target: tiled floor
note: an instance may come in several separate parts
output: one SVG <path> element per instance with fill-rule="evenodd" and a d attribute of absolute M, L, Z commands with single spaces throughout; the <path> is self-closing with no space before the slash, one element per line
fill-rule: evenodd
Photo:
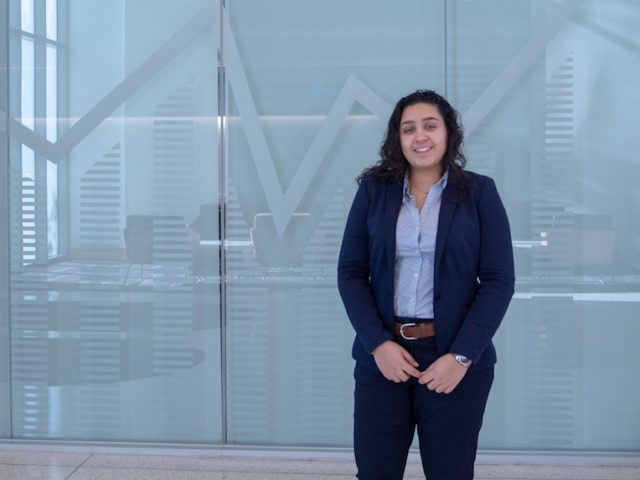
<path fill-rule="evenodd" d="M 0 480 L 147 480 L 269 480 L 282 479 L 321 480 L 355 479 L 355 466 L 348 454 L 328 455 L 316 459 L 302 458 L 276 458 L 278 454 L 241 456 L 243 452 L 202 454 L 188 451 L 180 455 L 173 451 L 139 454 L 131 449 L 122 453 L 108 453 L 109 449 L 97 449 L 83 448 L 79 451 L 64 451 L 58 447 L 53 452 L 44 447 L 0 446 Z M 476 468 L 476 480 L 535 480 L 540 479 L 563 480 L 640 480 L 640 460 L 636 457 L 625 457 L 624 461 L 608 466 L 598 465 L 598 461 L 585 457 L 582 466 L 562 465 L 524 465 L 480 463 Z M 410 461 L 404 479 L 424 479 L 421 469 L 414 456 Z"/>

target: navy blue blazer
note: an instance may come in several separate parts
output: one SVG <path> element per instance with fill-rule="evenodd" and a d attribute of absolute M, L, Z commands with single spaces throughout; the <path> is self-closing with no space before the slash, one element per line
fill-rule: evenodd
<path fill-rule="evenodd" d="M 473 360 L 473 369 L 481 369 L 495 364 L 496 356 L 492 338 L 502 320 L 514 291 L 515 276 L 511 238 L 507 215 L 492 178 L 466 171 L 467 186 L 463 196 L 451 174 L 442 196 L 436 241 L 434 273 L 434 315 L 437 348 L 440 355 L 450 352 L 462 354 Z M 355 360 L 365 366 L 378 370 L 371 352 L 384 341 L 394 338 L 394 287 L 396 236 L 396 224 L 402 200 L 402 185 L 366 176 L 359 186 L 347 220 L 338 263 L 338 287 L 348 316 L 356 332 L 352 353 Z"/>

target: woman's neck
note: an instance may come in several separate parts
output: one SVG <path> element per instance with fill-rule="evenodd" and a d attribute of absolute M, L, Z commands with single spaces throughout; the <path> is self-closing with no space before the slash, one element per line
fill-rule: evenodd
<path fill-rule="evenodd" d="M 417 192 L 428 192 L 432 186 L 438 182 L 442 176 L 442 172 L 441 169 L 427 170 L 428 171 L 410 169 L 409 174 L 409 182 L 412 189 Z"/>

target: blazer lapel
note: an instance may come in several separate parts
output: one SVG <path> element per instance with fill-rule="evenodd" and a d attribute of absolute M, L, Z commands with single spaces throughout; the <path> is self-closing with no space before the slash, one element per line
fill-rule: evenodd
<path fill-rule="evenodd" d="M 392 285 L 394 276 L 395 268 L 396 238 L 396 226 L 398 217 L 402 202 L 402 186 L 395 183 L 387 184 L 385 219 L 385 237 L 388 268 L 391 275 Z"/>
<path fill-rule="evenodd" d="M 441 205 L 439 215 L 438 226 L 436 238 L 434 271 L 437 272 L 440 260 L 445 247 L 452 222 L 458 203 L 458 202 L 451 199 L 457 193 L 456 188 L 450 181 L 443 193 L 441 199 Z"/>

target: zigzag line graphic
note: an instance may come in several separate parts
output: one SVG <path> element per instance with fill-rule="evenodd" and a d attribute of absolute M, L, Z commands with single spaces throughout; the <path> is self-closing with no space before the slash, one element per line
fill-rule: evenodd
<path fill-rule="evenodd" d="M 307 152 L 287 189 L 284 193 L 275 173 L 274 162 L 268 147 L 247 79 L 225 9 L 223 21 L 225 30 L 229 32 L 228 41 L 224 43 L 223 60 L 228 58 L 228 69 L 230 84 L 245 128 L 245 132 L 252 154 L 273 218 L 277 232 L 281 236 L 312 181 L 326 153 L 337 136 L 342 123 L 356 101 L 382 120 L 389 116 L 392 107 L 353 75 L 349 77 L 332 106 L 326 119 Z M 584 0 L 571 0 L 564 3 L 529 40 L 512 60 L 464 115 L 462 120 L 469 136 L 486 116 L 516 83 L 544 50 L 546 46 Z"/>
<path fill-rule="evenodd" d="M 381 119 L 387 118 L 392 107 L 354 76 L 349 76 L 329 112 L 325 121 L 316 135 L 285 192 L 278 180 L 273 161 L 255 105 L 246 75 L 229 22 L 227 10 L 223 10 L 223 28 L 225 32 L 222 56 L 226 64 L 229 80 L 263 189 L 278 232 L 282 234 L 312 181 L 327 152 L 339 131 L 352 106 L 357 102 Z M 213 3 L 213 12 L 206 9 L 196 15 L 182 28 L 114 89 L 54 144 L 49 142 L 0 110 L 0 130 L 9 130 L 12 136 L 52 160 L 63 158 L 98 125 L 165 66 L 205 29 L 219 26 L 219 0 Z M 463 116 L 467 136 L 471 134 L 542 53 L 549 42 L 585 0 L 567 0 L 547 20 Z"/>
<path fill-rule="evenodd" d="M 273 159 L 267 143 L 264 131 L 260 123 L 255 104 L 233 35 L 229 34 L 223 48 L 223 60 L 227 61 L 229 81 L 243 123 L 244 129 L 277 232 L 282 235 L 309 186 L 313 180 L 327 152 L 340 130 L 342 123 L 356 101 L 380 119 L 385 119 L 390 114 L 392 107 L 354 76 L 349 77 L 337 97 L 319 131 L 312 142 L 288 187 L 284 193 L 277 177 Z M 228 17 L 225 11 L 224 20 L 224 28 L 231 33 Z"/>
<path fill-rule="evenodd" d="M 205 30 L 212 26 L 212 16 L 209 10 L 205 9 L 194 16 L 177 32 L 163 44 L 101 100 L 54 143 L 48 140 L 10 116 L 7 122 L 5 112 L 0 111 L 0 130 L 8 130 L 13 137 L 50 160 L 56 162 L 63 158 L 129 98 L 130 98 Z"/>

